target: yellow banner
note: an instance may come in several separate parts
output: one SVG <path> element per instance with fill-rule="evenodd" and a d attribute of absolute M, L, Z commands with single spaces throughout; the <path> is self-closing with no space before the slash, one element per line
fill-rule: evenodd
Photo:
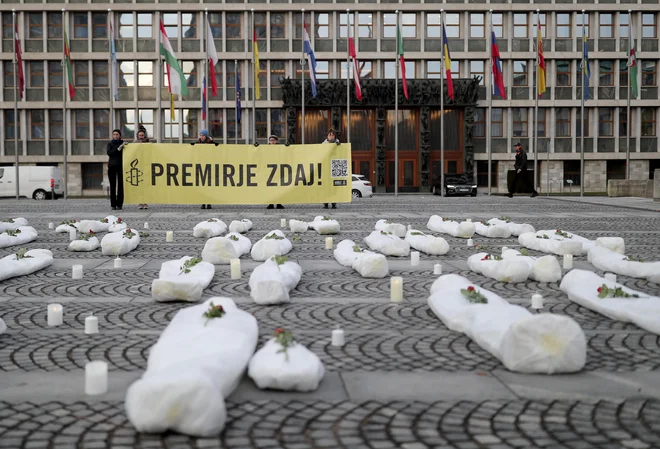
<path fill-rule="evenodd" d="M 125 204 L 275 204 L 330 203 L 351 202 L 351 144 L 277 145 L 251 145 L 175 144 L 137 143 L 125 145 L 123 159 Z"/>

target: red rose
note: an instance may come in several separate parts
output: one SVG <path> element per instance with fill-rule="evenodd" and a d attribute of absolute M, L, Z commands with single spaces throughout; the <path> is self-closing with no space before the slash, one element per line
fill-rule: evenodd
<path fill-rule="evenodd" d="M 90 228 L 89 233 L 90 234 L 92 235 L 95 234 L 94 231 L 93 232 Z"/>
<path fill-rule="evenodd" d="M 559 229 L 556 230 L 557 233 L 561 233 L 561 230 Z"/>
<path fill-rule="evenodd" d="M 120 218 L 118 218 L 117 223 L 122 223 L 122 219 Z"/>
<path fill-rule="evenodd" d="M 599 287 L 597 290 L 598 293 L 601 293 L 602 291 L 602 287 Z"/>
<path fill-rule="evenodd" d="M 476 289 L 472 286 L 468 286 L 467 291 L 470 292 L 474 292 L 475 290 Z"/>
<path fill-rule="evenodd" d="M 275 333 L 277 335 L 282 334 L 280 333 L 284 333 L 284 330 L 280 328 L 276 328 Z"/>

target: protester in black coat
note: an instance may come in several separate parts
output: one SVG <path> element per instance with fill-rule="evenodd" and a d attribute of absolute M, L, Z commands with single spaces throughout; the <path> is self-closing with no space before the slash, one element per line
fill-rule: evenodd
<path fill-rule="evenodd" d="M 112 210 L 122 210 L 124 198 L 122 171 L 122 150 L 125 142 L 121 139 L 121 133 L 119 129 L 113 130 L 112 139 L 107 146 L 107 153 L 109 158 L 108 165 L 108 176 L 110 187 L 110 200 Z"/>
<path fill-rule="evenodd" d="M 530 182 L 527 175 L 527 156 L 520 143 L 516 143 L 515 148 L 516 152 L 514 168 L 515 172 L 513 179 L 509 187 L 509 192 L 508 196 L 512 198 L 516 188 L 518 179 L 521 179 L 527 188 L 533 192 L 531 196 L 532 197 L 538 196 L 538 193 L 534 187 Z"/>
<path fill-rule="evenodd" d="M 328 130 L 326 139 L 321 143 L 326 144 L 334 144 L 339 145 L 340 143 L 339 139 L 336 137 L 336 133 L 333 129 L 329 129 L 331 130 Z M 332 209 L 336 209 L 336 203 L 332 203 Z M 328 203 L 324 203 L 324 208 L 327 209 L 328 207 Z"/>
<path fill-rule="evenodd" d="M 275 145 L 279 144 L 279 140 L 277 136 L 273 134 L 269 136 L 268 144 L 271 145 Z M 276 206 L 273 204 L 269 204 L 266 209 L 272 209 L 276 207 L 278 209 L 284 209 L 284 206 L 281 204 L 277 204 Z"/>

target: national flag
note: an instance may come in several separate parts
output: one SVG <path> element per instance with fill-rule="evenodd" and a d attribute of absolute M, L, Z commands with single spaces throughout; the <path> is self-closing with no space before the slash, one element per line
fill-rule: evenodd
<path fill-rule="evenodd" d="M 496 36 L 493 30 L 491 34 L 491 40 L 492 66 L 494 82 L 494 94 L 500 97 L 505 100 L 507 99 L 505 86 L 503 80 L 503 75 L 499 50 L 496 40 Z"/>
<path fill-rule="evenodd" d="M 254 65 L 254 77 L 255 99 L 261 99 L 260 88 L 260 84 L 259 75 L 260 69 L 259 52 L 257 38 L 256 27 L 253 31 L 253 43 Z"/>
<path fill-rule="evenodd" d="M 588 54 L 588 45 L 586 33 L 583 26 L 583 65 L 582 69 L 583 79 L 583 93 L 585 101 L 589 99 L 589 84 L 590 72 Z"/>
<path fill-rule="evenodd" d="M 362 96 L 362 92 L 360 84 L 360 77 L 359 70 L 354 41 L 353 37 L 349 37 L 349 54 L 352 60 L 353 72 L 353 76 L 355 87 L 355 92 L 357 100 L 361 101 L 363 97 Z"/>
<path fill-rule="evenodd" d="M 238 124 L 242 123 L 241 122 L 242 111 L 241 108 L 241 86 L 240 77 L 238 71 L 238 67 L 235 68 L 236 72 L 236 82 L 235 80 L 236 88 L 236 95 L 235 93 L 236 101 L 236 119 Z"/>
<path fill-rule="evenodd" d="M 14 35 L 15 43 L 15 55 L 17 63 L 17 72 L 18 92 L 19 98 L 23 100 L 23 96 L 25 88 L 25 82 L 23 70 L 22 55 L 20 37 L 19 39 L 18 25 L 19 24 L 15 23 Z"/>
<path fill-rule="evenodd" d="M 546 90 L 546 66 L 545 62 L 543 44 L 540 18 L 539 16 L 537 27 L 537 56 L 538 60 L 537 73 L 538 78 L 537 80 L 538 94 L 540 98 Z"/>
<path fill-rule="evenodd" d="M 202 120 L 206 120 L 207 102 L 207 85 L 206 76 L 204 76 L 203 79 L 202 103 Z"/>
<path fill-rule="evenodd" d="M 210 23 L 207 23 L 207 58 L 209 61 L 209 75 L 211 82 L 211 91 L 213 96 L 218 96 L 218 88 L 215 71 L 215 66 L 219 60 L 215 46 L 214 39 L 210 25 Z"/>
<path fill-rule="evenodd" d="M 312 95 L 314 98 L 317 96 L 316 79 L 316 61 L 314 53 L 312 48 L 306 23 L 303 23 L 303 42 L 304 54 L 306 55 L 309 68 L 310 77 L 312 90 Z"/>
<path fill-rule="evenodd" d="M 110 42 L 111 64 L 111 72 L 113 88 L 113 96 L 116 101 L 120 100 L 119 99 L 119 93 L 118 86 L 119 88 L 118 75 L 118 63 L 116 53 L 115 41 L 114 34 L 114 17 L 112 13 L 110 13 L 109 22 L 109 36 Z"/>
<path fill-rule="evenodd" d="M 445 70 L 445 75 L 447 87 L 448 97 L 453 100 L 455 98 L 453 82 L 451 70 L 451 58 L 449 46 L 444 22 L 442 23 L 443 43 L 443 47 Z"/>
<path fill-rule="evenodd" d="M 636 35 L 632 32 L 632 27 L 631 25 L 631 37 L 629 38 L 629 52 L 627 65 L 629 68 L 629 85 L 631 86 L 632 94 L 632 98 L 637 98 L 638 94 L 637 73 L 638 69 L 635 48 L 635 38 L 632 36 Z"/>
<path fill-rule="evenodd" d="M 161 19 L 160 26 L 160 54 L 164 57 L 167 70 L 168 88 L 170 94 L 188 95 L 188 86 L 183 71 L 176 58 L 165 29 Z"/>
<path fill-rule="evenodd" d="M 403 86 L 404 97 L 407 99 L 409 98 L 408 91 L 405 62 L 403 44 L 403 39 L 399 24 L 397 18 L 397 55 L 401 69 L 402 82 Z"/>
<path fill-rule="evenodd" d="M 75 93 L 75 89 L 73 76 L 71 59 L 69 42 L 66 30 L 64 30 L 64 50 L 65 64 L 65 68 L 67 72 L 67 82 L 70 100 L 73 100 Z"/>

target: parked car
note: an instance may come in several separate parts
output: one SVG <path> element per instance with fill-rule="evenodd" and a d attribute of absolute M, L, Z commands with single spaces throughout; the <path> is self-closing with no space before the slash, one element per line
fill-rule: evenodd
<path fill-rule="evenodd" d="M 455 175 L 445 175 L 445 185 L 443 190 L 441 183 L 441 177 L 439 176 L 435 179 L 433 187 L 433 194 L 438 195 L 442 194 L 443 196 L 456 195 L 464 195 L 477 196 L 477 186 L 473 181 L 471 176 L 463 174 Z"/>
<path fill-rule="evenodd" d="M 373 197 L 373 189 L 371 184 L 364 175 L 356 174 L 352 174 L 352 198 L 369 197 Z"/>
<path fill-rule="evenodd" d="M 63 196 L 63 190 L 62 173 L 60 169 L 56 167 L 44 166 L 19 166 L 19 196 L 41 200 L 50 199 L 54 190 L 56 198 Z M 0 197 L 14 197 L 16 194 L 16 171 L 15 166 L 0 167 Z"/>

